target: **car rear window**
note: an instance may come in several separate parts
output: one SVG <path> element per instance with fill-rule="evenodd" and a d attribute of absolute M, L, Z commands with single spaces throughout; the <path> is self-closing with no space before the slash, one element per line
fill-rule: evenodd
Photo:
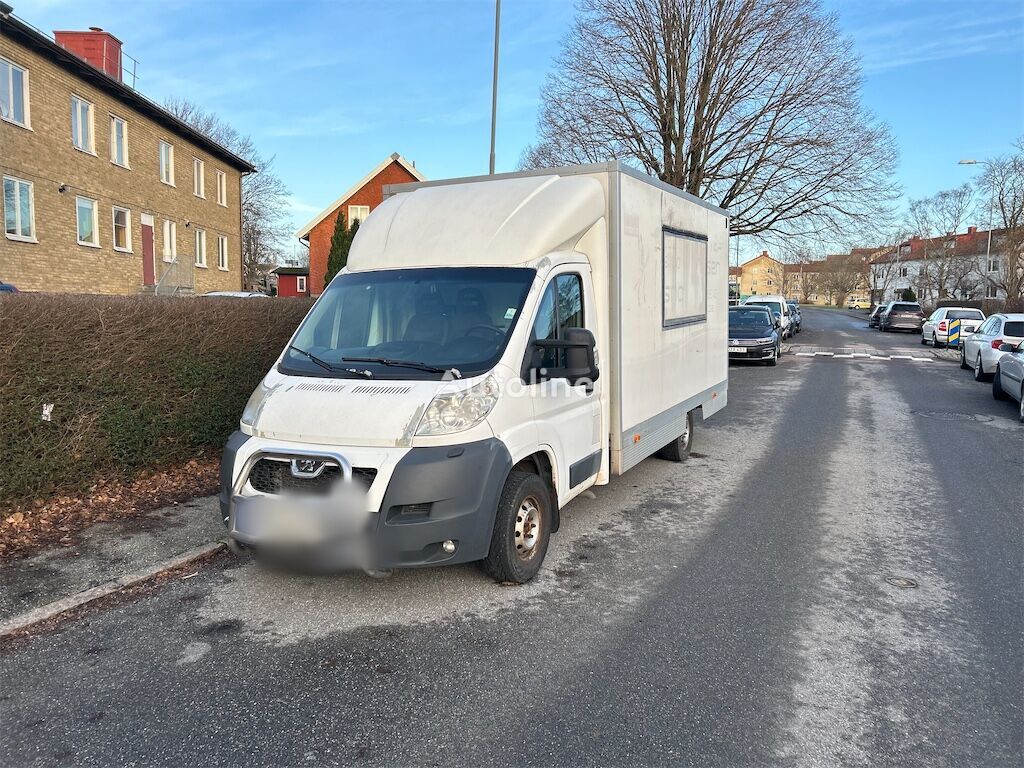
<path fill-rule="evenodd" d="M 951 310 L 947 312 L 947 319 L 957 319 L 984 320 L 984 314 L 979 310 Z"/>
<path fill-rule="evenodd" d="M 1024 337 L 1024 322 L 1020 321 L 1010 321 L 1004 323 L 1002 334 L 1005 336 L 1018 337 Z"/>
<path fill-rule="evenodd" d="M 920 312 L 921 308 L 919 304 L 902 303 L 898 303 L 893 305 L 892 312 Z"/>

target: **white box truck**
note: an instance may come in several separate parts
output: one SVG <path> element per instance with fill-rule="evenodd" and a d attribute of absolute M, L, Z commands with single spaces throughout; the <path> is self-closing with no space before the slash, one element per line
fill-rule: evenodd
<path fill-rule="evenodd" d="M 362 223 L 345 268 L 321 295 L 249 402 L 225 449 L 221 473 L 221 511 L 231 539 L 260 551 L 299 546 L 339 555 L 338 564 L 377 570 L 478 561 L 500 581 L 524 582 L 536 575 L 566 502 L 656 453 L 680 462 L 690 451 L 696 413 L 707 419 L 727 403 L 728 219 L 725 211 L 621 164 L 612 162 L 388 187 L 385 201 Z M 337 510 L 338 517 L 355 519 L 348 535 L 360 538 L 361 559 L 324 523 Z M 311 537 L 290 539 L 287 532 L 300 529 Z M 307 524 L 315 508 L 319 527 Z"/>

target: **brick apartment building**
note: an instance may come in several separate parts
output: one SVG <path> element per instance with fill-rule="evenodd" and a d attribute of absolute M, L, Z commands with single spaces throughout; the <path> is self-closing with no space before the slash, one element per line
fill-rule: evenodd
<path fill-rule="evenodd" d="M 241 243 L 241 178 L 254 167 L 176 118 L 123 82 L 121 41 L 101 29 L 55 33 L 52 38 L 13 15 L 11 7 L 0 1 L 0 172 L 2 176 L 5 237 L 0 238 L 0 280 L 15 284 L 20 290 L 112 294 L 160 293 L 169 294 L 241 289 L 242 285 Z"/>
<path fill-rule="evenodd" d="M 351 225 L 351 221 L 365 219 L 373 209 L 383 201 L 383 187 L 390 184 L 399 184 L 426 180 L 413 164 L 397 153 L 393 153 L 363 178 L 298 231 L 296 235 L 309 249 L 309 274 L 308 287 L 310 295 L 319 296 L 323 291 L 331 240 L 339 213 L 344 212 L 347 224 Z"/>

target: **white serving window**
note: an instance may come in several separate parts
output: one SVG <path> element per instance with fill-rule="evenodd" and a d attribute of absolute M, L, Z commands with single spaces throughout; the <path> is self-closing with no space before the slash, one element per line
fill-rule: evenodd
<path fill-rule="evenodd" d="M 163 259 L 167 262 L 173 262 L 177 255 L 176 238 L 176 222 L 169 220 L 164 220 L 163 229 Z"/>
<path fill-rule="evenodd" d="M 93 137 L 93 104 L 73 94 L 71 100 L 71 123 L 73 146 L 78 149 L 91 153 L 95 152 Z"/>
<path fill-rule="evenodd" d="M 304 276 L 297 276 L 296 284 L 296 288 L 298 293 L 305 293 L 306 289 L 306 284 L 307 278 Z"/>
<path fill-rule="evenodd" d="M 663 327 L 668 328 L 706 320 L 707 274 L 707 238 L 699 235 L 667 229 L 663 229 Z"/>
<path fill-rule="evenodd" d="M 217 203 L 223 206 L 227 206 L 227 182 L 226 175 L 223 171 L 217 170 L 216 173 L 216 187 Z"/>
<path fill-rule="evenodd" d="M 221 270 L 228 271 L 228 244 L 227 237 L 223 236 L 218 236 L 217 240 L 218 262 L 218 268 Z"/>
<path fill-rule="evenodd" d="M 202 229 L 195 229 L 195 262 L 196 266 L 203 267 L 207 267 L 206 248 L 206 232 Z"/>
<path fill-rule="evenodd" d="M 32 182 L 12 177 L 3 176 L 3 198 L 5 233 L 9 239 L 31 241 L 35 241 L 34 216 L 34 190 Z"/>
<path fill-rule="evenodd" d="M 28 70 L 0 57 L 0 118 L 25 127 L 29 127 L 28 93 Z"/>
<path fill-rule="evenodd" d="M 125 208 L 115 206 L 112 210 L 113 250 L 130 253 L 132 251 L 131 230 L 131 217 L 130 210 Z"/>
<path fill-rule="evenodd" d="M 193 187 L 194 195 L 205 199 L 205 165 L 204 161 L 198 158 L 194 158 L 193 167 Z"/>
<path fill-rule="evenodd" d="M 363 222 L 368 217 L 370 210 L 369 206 L 365 205 L 350 205 L 348 208 L 348 222 L 349 226 L 356 221 Z"/>
<path fill-rule="evenodd" d="M 165 141 L 161 141 L 159 147 L 159 166 L 160 180 L 164 183 L 173 186 L 175 185 L 174 174 L 174 146 Z"/>
<path fill-rule="evenodd" d="M 98 204 L 96 200 L 77 196 L 76 201 L 77 231 L 77 242 L 82 245 L 99 246 L 98 221 Z"/>
<path fill-rule="evenodd" d="M 127 168 L 128 164 L 128 132 L 127 123 L 124 119 L 114 115 L 110 115 L 110 159 L 112 163 Z"/>

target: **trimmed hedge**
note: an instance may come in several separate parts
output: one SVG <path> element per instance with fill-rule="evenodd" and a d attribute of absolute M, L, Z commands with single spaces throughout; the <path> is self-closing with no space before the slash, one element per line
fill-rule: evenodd
<path fill-rule="evenodd" d="M 112 297 L 15 294 L 0 299 L 0 506 L 82 489 L 104 478 L 128 479 L 142 470 L 183 462 L 198 455 L 219 450 L 234 429 L 248 397 L 310 307 L 310 301 L 295 299 L 260 300 L 200 298 Z M 42 419 L 45 404 L 53 404 L 51 421 Z"/>

